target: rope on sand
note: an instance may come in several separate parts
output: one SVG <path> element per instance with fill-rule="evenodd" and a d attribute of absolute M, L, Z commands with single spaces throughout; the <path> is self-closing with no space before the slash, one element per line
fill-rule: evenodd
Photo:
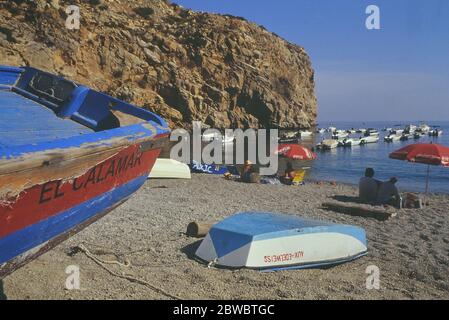
<path fill-rule="evenodd" d="M 116 264 L 120 266 L 128 267 L 131 265 L 129 261 L 122 263 L 118 261 L 108 261 L 102 260 L 97 257 L 93 254 L 82 244 L 79 244 L 76 248 L 83 252 L 86 256 L 92 260 L 112 275 L 124 279 L 129 280 L 129 281 L 143 285 L 162 295 L 166 296 L 175 300 L 181 300 L 181 298 L 177 296 L 171 294 L 167 292 L 162 289 L 155 286 L 145 280 L 137 278 L 133 276 L 125 274 L 124 272 L 120 273 L 114 271 L 107 267 L 106 264 Z"/>

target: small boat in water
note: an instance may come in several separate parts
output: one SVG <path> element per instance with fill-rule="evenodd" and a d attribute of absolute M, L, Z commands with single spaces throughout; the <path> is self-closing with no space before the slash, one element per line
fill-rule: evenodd
<path fill-rule="evenodd" d="M 398 128 L 394 128 L 390 130 L 390 134 L 395 135 L 400 135 L 405 131 L 402 129 Z"/>
<path fill-rule="evenodd" d="M 395 134 L 391 134 L 389 135 L 385 137 L 384 136 L 384 141 L 387 142 L 391 142 L 400 141 L 402 135 Z"/>
<path fill-rule="evenodd" d="M 309 131 L 299 131 L 299 133 L 298 134 L 301 139 L 308 138 L 312 137 L 313 136 L 313 132 Z"/>
<path fill-rule="evenodd" d="M 357 146 L 361 144 L 361 139 L 349 138 L 348 138 L 341 141 L 341 145 L 347 147 Z"/>
<path fill-rule="evenodd" d="M 2 114 L 0 118 L 0 279 L 58 244 L 106 214 L 125 201 L 144 184 L 162 148 L 168 141 L 169 130 L 165 121 L 155 114 L 66 79 L 31 67 L 19 67 L 0 66 L 0 106 Z"/>
<path fill-rule="evenodd" d="M 191 173 L 190 169 L 188 165 L 178 161 L 172 159 L 158 158 L 155 163 L 150 173 L 149 178 L 160 179 L 191 179 Z"/>
<path fill-rule="evenodd" d="M 423 124 L 420 124 L 418 128 L 417 127 L 416 131 L 423 134 L 427 134 L 430 130 L 430 128 L 427 124 L 421 123 Z"/>
<path fill-rule="evenodd" d="M 403 133 L 400 138 L 400 141 L 407 141 L 415 136 L 412 135 L 410 134 Z"/>
<path fill-rule="evenodd" d="M 444 132 L 440 129 L 432 129 L 434 130 L 429 131 L 428 135 L 431 136 L 437 137 L 442 135 L 443 133 Z"/>
<path fill-rule="evenodd" d="M 377 135 L 375 136 L 366 136 L 362 138 L 361 139 L 361 143 L 362 145 L 372 143 L 377 143 L 379 140 L 379 136 Z"/>
<path fill-rule="evenodd" d="M 332 135 L 332 139 L 339 140 L 341 140 L 349 136 L 349 135 L 346 131 L 340 130 L 338 131 L 334 131 L 334 133 Z"/>
<path fill-rule="evenodd" d="M 331 139 L 326 139 L 321 142 L 321 143 L 317 145 L 317 148 L 323 150 L 329 150 L 337 148 L 339 143 L 337 140 Z"/>
<path fill-rule="evenodd" d="M 351 261 L 367 254 L 367 246 L 365 230 L 359 227 L 306 219 L 298 216 L 265 212 L 244 212 L 228 217 L 213 225 L 195 253 L 197 257 L 207 263 L 233 268 L 252 268 L 260 270 L 277 270 L 289 268 L 307 268 L 338 264 Z"/>
<path fill-rule="evenodd" d="M 364 134 L 365 137 L 372 136 L 379 136 L 379 132 L 376 129 L 370 128 L 369 129 L 368 128 Z"/>

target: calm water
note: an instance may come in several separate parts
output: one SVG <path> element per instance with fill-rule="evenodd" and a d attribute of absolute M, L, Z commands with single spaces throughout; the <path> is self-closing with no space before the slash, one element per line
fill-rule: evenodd
<path fill-rule="evenodd" d="M 376 178 L 386 180 L 390 177 L 395 176 L 399 179 L 398 186 L 401 190 L 418 191 L 424 191 L 427 166 L 422 164 L 417 164 L 389 159 L 388 154 L 408 144 L 420 142 L 432 142 L 449 146 L 449 122 L 428 122 L 428 126 L 437 125 L 443 130 L 443 135 L 439 137 L 433 137 L 425 136 L 418 140 L 401 141 L 390 143 L 383 142 L 383 138 L 387 133 L 380 130 L 386 127 L 394 127 L 399 123 L 403 128 L 408 123 L 390 122 L 339 122 L 327 123 L 323 122 L 318 125 L 325 128 L 331 125 L 339 129 L 362 128 L 371 127 L 380 131 L 380 139 L 378 143 L 348 148 L 339 147 L 327 152 L 317 152 L 318 159 L 308 164 L 312 167 L 307 177 L 316 180 L 332 180 L 349 183 L 357 183 L 359 178 L 363 174 L 366 167 L 373 167 L 376 172 Z M 430 192 L 449 193 L 449 168 L 431 166 L 430 173 Z M 330 135 L 315 134 L 313 139 L 303 141 L 302 145 L 310 147 Z M 295 163 L 295 166 L 300 166 L 300 163 Z M 354 134 L 355 138 L 361 134 Z"/>

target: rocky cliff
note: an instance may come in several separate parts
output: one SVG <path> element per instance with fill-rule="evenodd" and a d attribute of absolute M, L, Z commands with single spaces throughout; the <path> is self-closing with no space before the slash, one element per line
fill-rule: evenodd
<path fill-rule="evenodd" d="M 159 113 L 169 120 L 171 126 L 187 126 L 193 120 L 199 120 L 213 127 L 309 127 L 314 124 L 316 116 L 316 99 L 314 93 L 314 74 L 309 57 L 303 48 L 289 43 L 260 26 L 240 18 L 192 11 L 164 1 L 156 0 L 149 1 L 101 0 L 80 1 L 34 0 L 0 1 L 0 64 L 15 65 L 29 65 L 60 74 L 74 80 Z M 77 5 L 80 9 L 80 30 L 68 30 L 65 25 L 67 17 L 65 10 L 68 5 Z"/>

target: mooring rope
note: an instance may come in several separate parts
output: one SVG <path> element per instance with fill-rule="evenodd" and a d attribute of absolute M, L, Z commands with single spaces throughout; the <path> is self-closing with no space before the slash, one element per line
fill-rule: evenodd
<path fill-rule="evenodd" d="M 182 300 L 182 298 L 171 294 L 160 288 L 153 285 L 145 280 L 137 278 L 133 276 L 123 273 L 119 273 L 112 270 L 105 265 L 108 264 L 116 264 L 120 266 L 128 267 L 132 265 L 129 261 L 125 261 L 125 264 L 118 261 L 107 261 L 100 259 L 92 253 L 82 244 L 81 244 L 74 248 L 81 250 L 80 251 L 82 252 L 88 257 L 112 275 L 117 277 L 131 281 L 145 286 L 160 294 L 176 300 Z"/>

